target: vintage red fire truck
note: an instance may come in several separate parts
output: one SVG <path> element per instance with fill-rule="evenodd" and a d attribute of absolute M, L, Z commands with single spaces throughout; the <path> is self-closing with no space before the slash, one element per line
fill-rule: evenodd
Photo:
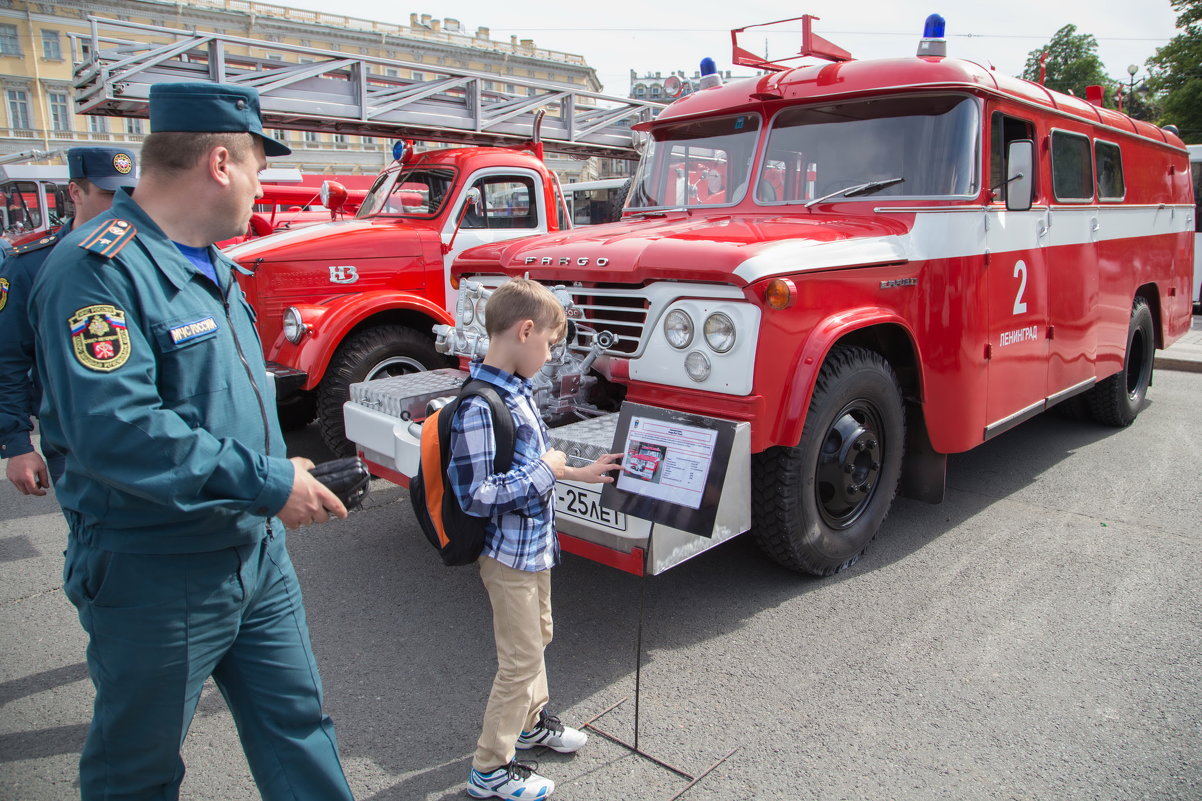
<path fill-rule="evenodd" d="M 1170 344 L 1190 326 L 1194 209 L 1187 150 L 1175 133 L 970 62 L 946 57 L 941 19 L 932 18 L 916 57 L 860 62 L 814 34 L 805 16 L 802 55 L 819 59 L 793 68 L 757 59 L 736 46 L 736 62 L 766 70 L 760 77 L 703 88 L 673 103 L 652 122 L 638 126 L 650 137 L 620 223 L 473 248 L 454 263 L 458 318 L 438 331 L 440 350 L 467 362 L 488 347 L 482 320 L 490 291 L 511 276 L 527 275 L 554 289 L 572 322 L 567 343 L 535 379 L 537 400 L 552 426 L 553 445 L 582 460 L 612 449 L 620 410 L 629 403 L 727 421 L 735 428 L 714 523 L 706 537 L 606 507 L 592 487 L 560 482 L 556 517 L 564 549 L 634 572 L 658 573 L 749 529 L 769 556 L 793 570 L 826 576 L 854 564 L 880 529 L 896 493 L 937 503 L 944 492 L 946 455 L 969 449 L 1070 398 L 1103 424 L 1126 426 L 1139 414 L 1152 379 L 1154 349 Z M 464 371 L 452 369 L 356 385 L 346 409 L 346 429 L 377 472 L 403 484 L 416 470 L 420 424 L 429 401 L 456 391 Z"/>

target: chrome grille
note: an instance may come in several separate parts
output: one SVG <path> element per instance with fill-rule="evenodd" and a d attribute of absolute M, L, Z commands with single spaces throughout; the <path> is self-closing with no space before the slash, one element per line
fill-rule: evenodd
<path fill-rule="evenodd" d="M 632 356 L 641 351 L 643 335 L 647 320 L 649 304 L 646 298 L 626 290 L 595 288 L 569 287 L 569 291 L 575 304 L 574 311 L 580 314 L 569 318 L 579 326 L 586 326 L 593 331 L 579 330 L 572 350 L 586 352 L 592 343 L 592 332 L 608 331 L 618 336 L 617 342 L 604 352 L 610 355 L 621 356 Z"/>

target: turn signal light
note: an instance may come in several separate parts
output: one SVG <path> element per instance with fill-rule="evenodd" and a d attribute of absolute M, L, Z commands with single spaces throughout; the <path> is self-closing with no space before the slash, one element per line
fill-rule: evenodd
<path fill-rule="evenodd" d="M 795 284 L 788 278 L 775 278 L 768 283 L 765 294 L 767 305 L 773 309 L 780 310 L 789 308 L 794 304 L 797 294 Z"/>

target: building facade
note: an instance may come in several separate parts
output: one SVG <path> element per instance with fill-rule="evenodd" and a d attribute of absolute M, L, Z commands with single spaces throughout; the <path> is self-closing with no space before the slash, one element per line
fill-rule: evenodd
<path fill-rule="evenodd" d="M 0 0 L 0 159 L 27 151 L 51 152 L 81 145 L 125 145 L 136 149 L 148 130 L 146 120 L 74 114 L 72 83 L 74 65 L 85 58 L 92 17 L 190 32 L 209 32 L 341 54 L 396 60 L 396 67 L 385 67 L 388 77 L 421 81 L 438 77 L 440 67 L 466 69 L 498 76 L 484 88 L 501 92 L 520 91 L 505 78 L 571 85 L 585 91 L 600 91 L 600 82 L 582 56 L 538 48 L 531 39 L 494 40 L 485 26 L 470 32 L 457 20 L 410 13 L 407 24 L 380 22 L 244 0 L 193 0 L 187 4 L 154 0 L 56 0 L 52 2 Z M 299 168 L 305 173 L 374 174 L 391 161 L 392 139 L 307 131 L 274 131 L 274 135 L 294 149 L 291 157 L 273 160 L 273 166 Z M 596 167 L 585 162 L 549 157 L 547 163 L 567 181 L 592 177 Z M 102 24 L 100 33 L 142 43 L 167 44 L 172 36 L 162 31 L 131 32 L 128 28 L 106 30 Z M 283 60 L 293 57 L 251 47 L 243 54 Z M 297 53 L 297 62 L 318 59 Z"/>

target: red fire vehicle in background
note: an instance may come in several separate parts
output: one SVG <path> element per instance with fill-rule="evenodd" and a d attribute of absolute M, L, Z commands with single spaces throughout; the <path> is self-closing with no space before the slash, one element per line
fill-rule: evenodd
<path fill-rule="evenodd" d="M 342 411 L 351 383 L 448 366 L 454 360 L 435 351 L 432 326 L 454 322 L 448 310 L 450 263 L 459 252 L 474 245 L 563 230 L 570 224 L 559 183 L 532 146 L 528 149 L 466 147 L 415 152 L 409 148 L 375 179 L 355 218 L 309 227 L 230 248 L 226 252 L 248 271 L 239 278 L 255 310 L 269 368 L 275 377 L 281 422 L 287 427 L 301 427 L 317 417 L 324 441 L 335 453 L 353 453 L 353 446 L 345 439 Z"/>
<path fill-rule="evenodd" d="M 862 62 L 814 34 L 806 16 L 801 53 L 822 60 L 793 68 L 755 57 L 735 44 L 735 61 L 767 73 L 724 85 L 703 62 L 703 86 L 639 127 L 650 136 L 621 222 L 474 248 L 456 260 L 457 318 L 439 330 L 439 350 L 464 360 L 484 354 L 488 295 L 510 276 L 528 275 L 554 289 L 572 322 L 567 343 L 536 378 L 535 398 L 552 425 L 552 445 L 586 461 L 613 448 L 619 411 L 629 403 L 717 419 L 734 430 L 712 529 L 703 536 L 603 507 L 594 488 L 560 481 L 557 517 L 563 548 L 633 572 L 657 573 L 748 529 L 771 558 L 796 571 L 827 575 L 854 564 L 877 534 L 897 492 L 936 503 L 944 492 L 946 455 L 973 447 L 1070 398 L 1103 424 L 1125 426 L 1139 414 L 1152 378 L 1154 349 L 1174 342 L 1190 325 L 1194 214 L 1188 155 L 1176 133 L 944 54 L 943 19 L 933 14 L 916 57 Z M 420 429 L 429 401 L 455 392 L 465 373 L 454 369 L 355 385 L 345 412 L 347 432 L 379 473 L 403 484 L 416 472 Z"/>

